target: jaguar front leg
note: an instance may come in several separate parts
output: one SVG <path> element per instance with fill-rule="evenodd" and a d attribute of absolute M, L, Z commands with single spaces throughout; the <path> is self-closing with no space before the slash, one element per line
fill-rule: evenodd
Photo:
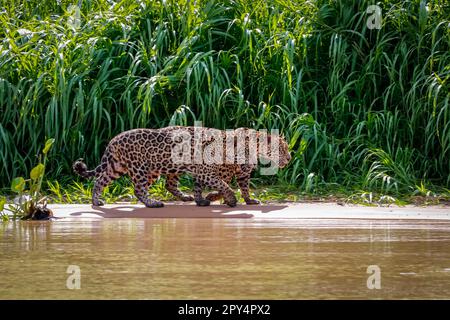
<path fill-rule="evenodd" d="M 251 205 L 258 204 L 261 202 L 259 200 L 250 198 L 249 187 L 249 185 L 250 175 L 243 175 L 237 177 L 237 182 L 239 187 L 241 191 L 241 193 L 247 205 Z"/>
<path fill-rule="evenodd" d="M 203 198 L 202 192 L 204 188 L 204 186 L 200 180 L 199 178 L 195 177 L 194 186 L 194 199 L 197 205 L 200 206 L 209 206 L 210 204 L 210 200 Z"/>
<path fill-rule="evenodd" d="M 231 207 L 235 207 L 237 203 L 237 200 L 235 196 L 233 191 L 226 182 L 217 177 L 211 177 L 207 178 L 197 177 L 196 180 L 199 179 L 200 191 L 200 197 L 201 195 L 201 186 L 205 185 L 213 189 L 216 189 L 222 196 L 223 194 L 224 201 L 227 205 Z M 201 199 L 196 191 L 195 197 L 199 197 L 196 200 L 197 204 L 200 205 L 197 201 Z M 209 205 L 209 200 L 205 199 L 208 203 Z M 198 189 L 197 185 L 194 190 Z"/>

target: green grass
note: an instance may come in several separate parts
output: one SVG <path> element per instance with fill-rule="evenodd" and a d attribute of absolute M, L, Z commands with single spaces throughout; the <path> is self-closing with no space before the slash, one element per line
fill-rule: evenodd
<path fill-rule="evenodd" d="M 326 184 L 313 192 L 306 190 L 301 190 L 296 186 L 282 183 L 266 185 L 259 182 L 253 182 L 251 186 L 251 196 L 265 203 L 306 202 L 336 202 L 340 204 L 359 204 L 369 206 L 381 206 L 414 204 L 423 206 L 441 204 L 450 205 L 450 189 L 442 190 L 438 193 L 425 189 L 409 194 L 391 195 L 359 189 L 351 189 L 335 184 Z M 82 203 L 91 204 L 93 182 L 69 182 L 62 186 L 58 181 L 48 182 L 49 189 L 48 194 L 49 203 Z M 107 203 L 124 202 L 138 203 L 129 179 L 125 177 L 120 179 L 114 184 L 104 190 L 103 196 Z M 152 198 L 165 201 L 177 201 L 165 188 L 165 179 L 161 178 L 151 186 L 149 192 Z M 181 181 L 181 191 L 192 195 L 193 184 L 191 179 L 184 177 Z M 235 182 L 231 185 L 236 191 L 238 202 L 245 203 Z M 207 195 L 207 189 L 203 195 Z"/>
<path fill-rule="evenodd" d="M 226 0 L 213 1 L 81 0 L 80 28 L 72 28 L 66 24 L 73 13 L 67 8 L 78 1 L 11 0 L 0 4 L 0 188 L 5 191 L 13 177 L 27 173 L 34 163 L 42 140 L 54 136 L 56 143 L 48 164 L 49 181 L 58 180 L 68 194 L 74 188 L 71 164 L 77 158 L 84 157 L 91 168 L 98 163 L 107 142 L 118 132 L 137 127 L 159 128 L 170 124 L 192 125 L 195 120 L 202 120 L 205 126 L 223 129 L 240 127 L 279 128 L 289 141 L 294 156 L 290 165 L 278 173 L 277 178 L 256 176 L 256 187 L 269 184 L 292 188 L 297 192 L 313 195 L 337 188 L 366 199 L 369 194 L 400 198 L 424 194 L 447 195 L 450 184 L 450 4 L 445 0 L 378 1 L 383 11 L 382 29 L 368 30 L 365 9 L 374 1 Z M 109 187 L 113 201 L 128 193 L 120 183 Z M 86 201 L 82 191 L 70 201 Z"/>

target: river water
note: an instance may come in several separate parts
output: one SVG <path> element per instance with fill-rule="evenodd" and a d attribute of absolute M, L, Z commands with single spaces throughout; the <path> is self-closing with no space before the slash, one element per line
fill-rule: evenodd
<path fill-rule="evenodd" d="M 450 222 L 445 221 L 285 219 L 201 219 L 64 219 L 46 222 L 11 222 L 0 224 L 0 299 L 214 299 L 381 299 L 450 298 Z M 377 282 L 381 288 L 372 288 Z"/>

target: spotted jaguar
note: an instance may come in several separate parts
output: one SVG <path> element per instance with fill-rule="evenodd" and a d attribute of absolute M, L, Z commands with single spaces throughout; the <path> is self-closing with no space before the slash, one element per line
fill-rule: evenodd
<path fill-rule="evenodd" d="M 89 170 L 81 158 L 73 163 L 73 169 L 76 173 L 85 178 L 95 177 L 92 199 L 93 206 L 100 206 L 104 203 L 99 199 L 104 188 L 114 180 L 125 174 L 129 175 L 133 183 L 136 197 L 147 207 L 155 208 L 162 207 L 164 203 L 148 198 L 148 187 L 161 175 L 166 175 L 166 189 L 183 202 L 195 200 L 197 205 L 202 206 L 209 205 L 210 201 L 214 201 L 223 197 L 225 203 L 231 207 L 235 207 L 237 202 L 234 192 L 229 185 L 234 175 L 246 204 L 255 204 L 260 203 L 255 199 L 251 199 L 249 193 L 249 181 L 251 173 L 255 168 L 258 158 L 263 158 L 281 168 L 285 167 L 291 159 L 286 141 L 281 136 L 258 132 L 252 129 L 242 128 L 224 131 L 210 128 L 171 126 L 159 129 L 135 129 L 123 132 L 114 137 L 108 144 L 99 164 L 95 169 Z M 194 179 L 194 197 L 182 193 L 178 188 L 179 177 L 183 174 L 191 174 Z M 202 191 L 206 187 L 216 190 L 203 198 Z"/>

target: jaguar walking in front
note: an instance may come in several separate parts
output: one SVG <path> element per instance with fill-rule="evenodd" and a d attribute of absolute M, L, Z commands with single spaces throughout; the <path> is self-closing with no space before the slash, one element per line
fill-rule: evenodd
<path fill-rule="evenodd" d="M 242 128 L 231 131 L 223 131 L 212 128 L 171 126 L 159 129 L 136 129 L 123 132 L 112 139 L 107 146 L 100 163 L 94 170 L 89 170 L 81 158 L 74 163 L 73 168 L 76 173 L 85 178 L 95 178 L 92 200 L 93 206 L 99 206 L 104 204 L 99 198 L 103 190 L 109 183 L 123 175 L 128 174 L 133 182 L 136 196 L 145 206 L 154 208 L 163 206 L 162 202 L 150 199 L 148 195 L 148 187 L 161 175 L 166 175 L 166 189 L 181 201 L 195 201 L 199 206 L 209 205 L 210 202 L 223 197 L 226 204 L 234 208 L 237 202 L 234 192 L 228 184 L 235 175 L 246 204 L 258 204 L 257 200 L 250 198 L 248 186 L 251 172 L 256 167 L 256 163 L 249 160 L 263 157 L 281 168 L 287 165 L 291 159 L 286 141 L 278 135 L 263 134 L 252 129 Z M 198 143 L 196 139 L 199 134 L 202 138 L 200 142 L 201 146 L 201 151 L 219 142 L 221 147 L 230 142 L 235 148 L 244 140 L 242 150 L 237 150 L 230 161 L 215 162 L 211 159 L 223 152 L 222 160 L 226 158 L 225 147 L 222 152 L 211 147 L 210 157 L 200 162 L 192 161 L 198 154 Z M 190 174 L 195 178 L 194 197 L 182 193 L 178 188 L 179 176 L 186 173 Z M 202 195 L 202 191 L 205 186 L 218 191 L 209 194 L 205 199 Z M 181 147 L 183 134 L 189 137 L 196 137 L 188 140 L 187 148 Z M 252 146 L 249 137 L 253 134 L 256 138 L 256 144 Z M 183 157 L 187 155 L 188 161 L 179 161 L 173 156 Z"/>

